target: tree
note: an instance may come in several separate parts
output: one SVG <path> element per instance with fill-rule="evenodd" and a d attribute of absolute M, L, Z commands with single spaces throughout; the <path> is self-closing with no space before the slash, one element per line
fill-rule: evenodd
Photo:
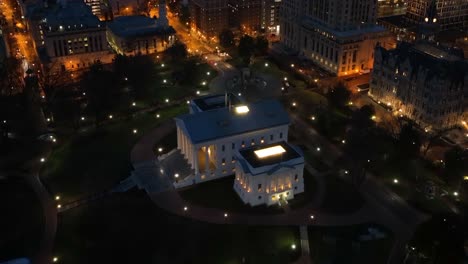
<path fill-rule="evenodd" d="M 331 104 L 338 108 L 341 108 L 348 104 L 350 100 L 351 93 L 350 92 L 343 83 L 339 82 L 327 95 L 328 99 Z"/>
<path fill-rule="evenodd" d="M 179 61 L 185 59 L 188 55 L 187 49 L 186 45 L 180 42 L 177 42 L 175 43 L 164 51 L 164 54 L 169 57 L 171 57 L 171 59 L 175 61 Z"/>
<path fill-rule="evenodd" d="M 459 264 L 463 263 L 464 253 L 464 236 L 466 236 L 467 232 L 466 226 L 460 216 L 453 214 L 438 214 L 440 215 L 435 215 L 430 219 L 419 226 L 416 230 L 407 248 L 408 252 L 404 263 L 410 264 L 414 263 L 441 264 L 451 263 L 455 264 Z"/>
<path fill-rule="evenodd" d="M 3 63 L 0 66 L 0 95 L 10 95 L 16 91 L 20 91 L 22 75 L 21 70 L 21 61 L 13 57 L 10 57 L 5 59 Z"/>
<path fill-rule="evenodd" d="M 106 113 L 112 110 L 117 106 L 118 102 L 117 98 L 119 91 L 115 89 L 117 80 L 113 73 L 104 69 L 101 63 L 96 63 L 91 66 L 89 70 L 83 74 L 82 83 L 82 87 L 86 92 L 88 99 L 88 109 L 94 113 L 96 127 L 99 126 L 100 122 L 104 119 Z"/>
<path fill-rule="evenodd" d="M 232 47 L 234 44 L 234 34 L 231 30 L 227 29 L 224 29 L 219 35 L 219 37 L 220 45 L 225 48 Z"/>
<path fill-rule="evenodd" d="M 453 186 L 459 184 L 468 171 L 468 155 L 467 151 L 463 151 L 460 147 L 453 147 L 444 154 L 444 166 L 445 164 L 444 172 L 445 180 Z"/>
<path fill-rule="evenodd" d="M 359 110 L 353 112 L 352 119 L 352 126 L 360 130 L 372 128 L 374 126 L 374 122 L 372 119 L 375 113 L 375 108 L 371 105 L 365 105 L 358 109 Z"/>
<path fill-rule="evenodd" d="M 263 36 L 258 36 L 255 41 L 255 46 L 257 54 L 262 55 L 263 55 L 267 54 L 269 46 L 269 43 L 267 39 Z"/>
<path fill-rule="evenodd" d="M 421 146 L 421 138 L 418 132 L 413 127 L 411 124 L 405 124 L 401 129 L 397 143 L 400 157 L 407 160 L 411 160 L 417 158 L 419 154 Z"/>
<path fill-rule="evenodd" d="M 152 78 L 155 73 L 155 65 L 153 61 L 149 56 L 142 55 L 138 55 L 133 57 L 121 56 L 117 56 L 114 62 L 114 71 L 115 75 L 120 77 L 120 81 L 123 81 L 129 85 L 132 89 L 135 98 L 140 99 L 145 99 L 148 94 L 148 90 L 151 83 Z"/>
<path fill-rule="evenodd" d="M 188 5 L 181 5 L 180 9 L 179 20 L 182 24 L 186 25 L 190 20 L 190 11 Z"/>
<path fill-rule="evenodd" d="M 255 43 L 253 38 L 247 35 L 244 35 L 240 40 L 238 47 L 239 54 L 243 59 L 243 60 L 246 65 L 250 64 L 251 56 L 253 55 L 255 48 Z"/>

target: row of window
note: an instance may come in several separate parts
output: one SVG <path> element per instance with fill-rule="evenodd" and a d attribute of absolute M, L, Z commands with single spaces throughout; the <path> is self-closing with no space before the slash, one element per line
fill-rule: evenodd
<path fill-rule="evenodd" d="M 251 139 L 250 144 L 252 146 L 254 146 L 256 143 L 255 139 Z M 244 148 L 246 147 L 245 140 L 242 140 L 241 143 L 241 147 Z M 232 150 L 236 149 L 236 145 L 235 143 L 231 143 L 231 148 Z M 265 143 L 265 140 L 263 136 L 262 136 L 259 143 L 261 144 Z M 224 143 L 221 147 L 221 151 L 224 152 L 225 150 L 226 149 Z M 283 134 L 281 131 L 279 134 L 279 139 L 283 139 Z M 270 135 L 270 141 L 273 141 L 274 139 L 274 134 Z"/>

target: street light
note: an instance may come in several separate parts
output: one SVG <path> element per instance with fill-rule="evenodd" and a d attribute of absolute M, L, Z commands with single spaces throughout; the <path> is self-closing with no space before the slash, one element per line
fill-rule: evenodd
<path fill-rule="evenodd" d="M 159 149 L 158 147 L 158 152 L 162 152 L 163 150 L 164 149 L 160 147 Z"/>
<path fill-rule="evenodd" d="M 200 93 L 199 89 L 198 91 L 197 89 L 196 94 L 199 95 Z"/>
<path fill-rule="evenodd" d="M 320 150 L 320 147 L 317 147 L 317 151 L 320 152 L 321 148 Z"/>
<path fill-rule="evenodd" d="M 136 134 L 138 132 L 137 129 L 134 129 L 133 132 L 133 134 Z"/>
<path fill-rule="evenodd" d="M 189 210 L 188 209 L 188 207 L 186 206 L 182 209 L 185 211 Z"/>
<path fill-rule="evenodd" d="M 310 215 L 310 219 L 314 220 L 313 219 L 315 218 L 314 215 Z"/>
<path fill-rule="evenodd" d="M 458 196 L 459 194 L 459 193 L 455 191 L 456 192 L 453 192 L 454 197 L 455 196 Z"/>
<path fill-rule="evenodd" d="M 136 106 L 136 102 L 132 102 L 132 106 Z"/>
<path fill-rule="evenodd" d="M 312 115 L 311 120 L 315 121 L 315 119 L 316 119 L 314 115 L 313 117 Z"/>
<path fill-rule="evenodd" d="M 60 200 L 60 196 L 57 195 L 55 198 L 55 200 L 58 200 L 56 201 Z"/>
<path fill-rule="evenodd" d="M 344 143 L 345 145 L 346 141 L 344 139 L 341 141 L 343 145 Z"/>
<path fill-rule="evenodd" d="M 160 114 L 158 114 L 157 113 L 156 118 L 160 118 Z"/>
<path fill-rule="evenodd" d="M 296 245 L 294 244 L 292 244 L 291 247 L 292 250 L 295 250 L 296 249 Z"/>
<path fill-rule="evenodd" d="M 179 176 L 178 172 L 177 174 L 176 172 L 174 175 L 175 178 L 178 178 Z"/>
<path fill-rule="evenodd" d="M 268 67 L 270 65 L 267 63 L 265 63 L 265 67 Z"/>
<path fill-rule="evenodd" d="M 169 99 L 167 97 L 165 100 L 166 103 L 169 103 Z"/>
<path fill-rule="evenodd" d="M 224 218 L 227 218 L 228 217 L 228 213 L 224 213 Z"/>
<path fill-rule="evenodd" d="M 399 183 L 398 179 L 394 179 L 393 181 L 396 185 L 397 184 Z"/>
<path fill-rule="evenodd" d="M 57 207 L 59 210 L 61 208 L 61 204 L 58 204 Z"/>
<path fill-rule="evenodd" d="M 113 117 L 113 115 L 109 115 L 109 119 L 112 119 Z"/>
<path fill-rule="evenodd" d="M 45 162 L 45 158 L 41 158 L 40 161 L 41 163 Z"/>
<path fill-rule="evenodd" d="M 162 62 L 161 67 L 165 67 L 165 64 L 163 63 Z"/>
<path fill-rule="evenodd" d="M 85 117 L 82 116 L 81 119 L 83 122 L 85 119 Z"/>
<path fill-rule="evenodd" d="M 52 261 L 55 263 L 58 262 L 58 257 L 53 257 Z"/>

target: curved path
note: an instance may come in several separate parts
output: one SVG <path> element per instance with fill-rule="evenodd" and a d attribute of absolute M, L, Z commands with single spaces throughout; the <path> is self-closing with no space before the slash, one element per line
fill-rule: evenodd
<path fill-rule="evenodd" d="M 252 215 L 227 212 L 217 208 L 208 208 L 189 204 L 179 195 L 178 191 L 172 188 L 163 192 L 153 193 L 147 190 L 149 196 L 156 205 L 174 214 L 206 222 L 218 224 L 268 225 L 306 225 L 329 226 L 343 226 L 366 223 L 375 223 L 386 227 L 395 234 L 395 242 L 388 263 L 400 263 L 404 247 L 410 238 L 414 228 L 424 217 L 416 217 L 409 219 L 403 216 L 416 214 L 413 210 L 395 197 L 391 198 L 390 202 L 394 204 L 397 209 L 389 208 L 388 201 L 381 200 L 393 195 L 373 180 L 367 180 L 360 190 L 367 202 L 359 211 L 346 215 L 338 215 L 323 213 L 316 209 L 313 201 L 301 209 L 293 210 L 283 214 L 273 215 Z M 169 120 L 142 137 L 131 151 L 131 160 L 134 167 L 152 162 L 156 165 L 156 158 L 153 152 L 153 146 L 166 135 L 174 131 L 173 120 Z M 384 198 L 380 198 L 381 192 L 385 193 Z M 310 215 L 314 215 L 314 219 L 311 219 Z M 226 212 L 228 216 L 224 217 Z"/>

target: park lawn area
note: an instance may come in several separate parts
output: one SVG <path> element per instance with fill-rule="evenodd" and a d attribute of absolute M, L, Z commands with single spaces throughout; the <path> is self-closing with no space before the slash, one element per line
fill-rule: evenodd
<path fill-rule="evenodd" d="M 308 170 L 304 169 L 303 177 L 304 179 L 304 192 L 299 194 L 296 194 L 292 200 L 288 201 L 288 203 L 291 209 L 297 209 L 302 207 L 313 200 L 314 199 L 318 189 L 317 188 L 317 182 L 315 178 L 312 174 L 310 174 Z"/>
<path fill-rule="evenodd" d="M 44 218 L 40 202 L 34 191 L 25 183 L 23 179 L 11 177 L 5 180 L 0 180 L 0 198 L 2 202 L 0 205 L 0 210 L 2 214 L 0 218 L 0 263 L 15 258 L 26 257 L 31 258 L 36 254 L 39 248 L 43 231 Z"/>
<path fill-rule="evenodd" d="M 128 120 L 122 120 L 107 124 L 97 129 L 91 128 L 87 131 L 73 135 L 68 138 L 59 135 L 58 139 L 61 144 L 54 149 L 42 171 L 42 177 L 52 194 L 60 195 L 65 202 L 69 202 L 81 197 L 89 195 L 109 189 L 130 175 L 131 168 L 130 159 L 130 150 L 141 135 L 162 122 L 187 111 L 185 105 L 171 107 L 158 111 L 160 118 L 156 118 L 154 113 L 139 114 Z M 137 128 L 137 134 L 132 133 Z"/>
<path fill-rule="evenodd" d="M 309 240 L 314 242 L 310 244 L 313 263 L 355 264 L 363 264 L 386 263 L 392 247 L 393 239 L 393 235 L 379 227 L 378 230 L 387 235 L 383 238 L 369 241 L 358 241 L 359 236 L 368 234 L 367 228 L 371 227 L 376 228 L 375 226 L 368 224 L 363 225 L 358 225 L 339 227 L 309 227 Z"/>
<path fill-rule="evenodd" d="M 279 214 L 284 213 L 283 209 L 276 205 L 269 206 L 263 205 L 252 207 L 241 200 L 233 188 L 234 182 L 234 176 L 230 176 L 202 183 L 196 185 L 180 191 L 179 192 L 183 199 L 192 204 L 192 203 L 200 206 L 224 209 L 230 212 L 244 213 L 249 214 Z"/>
<path fill-rule="evenodd" d="M 150 95 L 148 99 L 157 102 L 164 102 L 166 98 L 170 100 L 173 100 L 196 95 L 196 91 L 207 91 L 209 88 L 209 82 L 217 76 L 217 71 L 208 64 L 201 61 L 197 67 L 196 78 L 192 81 L 190 85 L 172 84 L 172 73 L 176 71 L 183 71 L 183 63 L 169 62 L 165 63 L 165 67 L 161 67 L 160 64 L 157 64 L 157 74 L 154 76 L 151 84 L 149 90 Z M 208 71 L 211 75 L 206 75 Z M 166 79 L 167 83 L 162 82 Z M 205 85 L 201 84 L 206 81 Z"/>
<path fill-rule="evenodd" d="M 348 214 L 354 212 L 358 210 L 362 207 L 364 203 L 364 199 L 356 188 L 350 183 L 342 179 L 337 175 L 333 173 L 323 175 L 325 182 L 326 187 L 325 190 L 325 196 L 322 204 L 321 209 L 324 212 L 336 214 Z"/>
<path fill-rule="evenodd" d="M 248 263 L 290 263 L 297 258 L 300 250 L 291 251 L 291 244 L 300 245 L 298 227 L 282 227 L 226 225 L 217 225 L 204 223 L 166 213 L 155 206 L 143 191 L 132 191 L 126 193 L 114 194 L 106 198 L 61 214 L 56 241 L 55 253 L 63 263 L 75 264 L 88 263 L 211 263 L 242 263 L 242 258 Z"/>

